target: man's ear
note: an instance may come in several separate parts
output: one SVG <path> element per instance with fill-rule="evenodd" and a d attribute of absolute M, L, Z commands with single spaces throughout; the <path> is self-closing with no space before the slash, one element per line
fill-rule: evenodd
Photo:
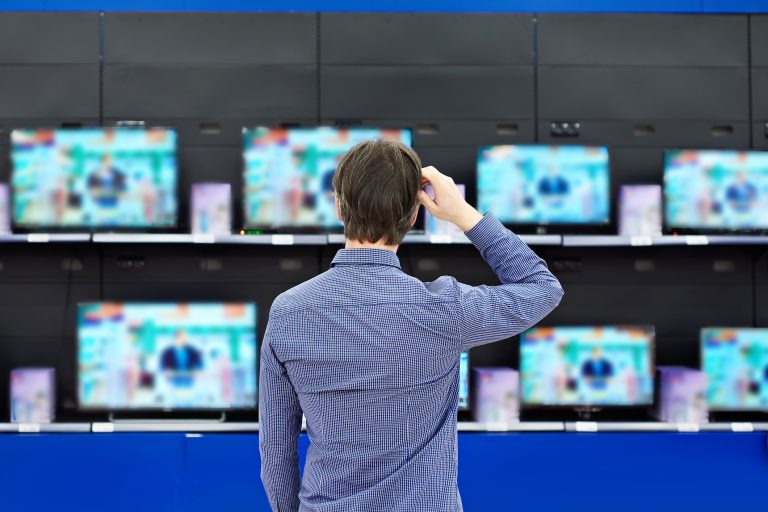
<path fill-rule="evenodd" d="M 343 220 L 341 214 L 340 208 L 339 199 L 337 195 L 334 196 L 335 200 L 335 206 L 338 220 L 343 223 Z"/>
<path fill-rule="evenodd" d="M 411 222 L 411 226 L 414 226 L 418 218 L 419 213 L 420 209 L 420 205 L 417 205 L 412 216 Z"/>

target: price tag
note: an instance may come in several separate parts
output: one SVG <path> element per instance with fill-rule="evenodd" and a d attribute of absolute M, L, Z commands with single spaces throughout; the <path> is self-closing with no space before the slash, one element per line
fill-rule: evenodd
<path fill-rule="evenodd" d="M 272 245 L 294 245 L 294 235 L 288 234 L 276 234 L 272 236 Z"/>
<path fill-rule="evenodd" d="M 575 423 L 575 430 L 578 432 L 598 432 L 598 423 L 589 421 L 579 421 Z"/>
<path fill-rule="evenodd" d="M 682 422 L 677 424 L 677 428 L 678 432 L 689 432 L 694 433 L 700 431 L 700 425 L 696 423 Z"/>
<path fill-rule="evenodd" d="M 735 422 L 731 424 L 731 430 L 734 432 L 754 432 L 754 424 L 747 422 Z"/>
<path fill-rule="evenodd" d="M 707 236 L 694 235 L 686 236 L 686 245 L 708 245 L 709 241 Z"/>
<path fill-rule="evenodd" d="M 633 247 L 642 247 L 650 245 L 653 245 L 653 239 L 649 236 L 640 235 L 637 235 L 629 237 L 629 244 Z"/>
<path fill-rule="evenodd" d="M 185 436 L 187 438 L 201 438 L 203 437 L 202 434 L 198 433 L 186 433 Z"/>
<path fill-rule="evenodd" d="M 110 433 L 114 432 L 114 424 L 112 423 L 97 422 L 92 424 L 92 432 L 97 433 Z"/>
<path fill-rule="evenodd" d="M 18 433 L 40 433 L 40 424 L 36 423 L 19 423 L 18 426 Z"/>
<path fill-rule="evenodd" d="M 451 236 L 452 235 L 439 234 L 435 235 L 430 235 L 429 239 L 431 244 L 450 244 L 454 241 Z"/>
<path fill-rule="evenodd" d="M 27 236 L 27 241 L 31 243 L 48 243 L 50 240 L 50 235 L 46 233 L 32 233 Z"/>

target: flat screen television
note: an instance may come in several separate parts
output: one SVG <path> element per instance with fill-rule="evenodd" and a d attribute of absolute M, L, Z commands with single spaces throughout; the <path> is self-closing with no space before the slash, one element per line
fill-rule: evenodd
<path fill-rule="evenodd" d="M 477 158 L 477 207 L 482 212 L 491 211 L 505 224 L 520 228 L 536 227 L 540 230 L 555 231 L 577 226 L 606 227 L 610 222 L 610 176 L 609 155 L 607 147 L 528 145 L 499 145 L 479 148 Z"/>
<path fill-rule="evenodd" d="M 590 408 L 611 407 L 638 407 L 652 404 L 654 395 L 654 328 L 650 326 L 571 326 L 565 327 L 536 327 L 521 334 L 520 348 L 521 402 L 524 406 L 544 407 Z"/>
<path fill-rule="evenodd" d="M 244 203 L 246 228 L 269 230 L 280 229 L 341 230 L 342 225 L 337 216 L 332 181 L 335 170 L 342 156 L 357 143 L 373 139 L 392 139 L 411 146 L 411 131 L 406 129 L 346 128 L 319 127 L 315 128 L 291 128 L 283 129 L 257 128 L 244 130 Z"/>
<path fill-rule="evenodd" d="M 707 395 L 710 410 L 729 411 L 768 411 L 768 329 L 750 328 L 732 328 L 705 328 L 701 330 L 701 366 L 708 378 Z"/>
<path fill-rule="evenodd" d="M 768 229 L 768 152 L 721 150 L 668 150 L 665 154 L 664 179 L 665 223 L 667 230 L 677 232 L 763 232 Z"/>
<path fill-rule="evenodd" d="M 465 410 L 469 409 L 469 356 L 467 352 L 463 352 L 460 357 L 460 370 L 459 395 L 458 408 L 461 410 Z"/>
<path fill-rule="evenodd" d="M 78 395 L 80 408 L 116 411 L 127 410 L 222 410 L 255 408 L 257 404 L 257 368 L 256 305 L 251 303 L 113 303 L 80 303 L 78 310 Z"/>
<path fill-rule="evenodd" d="M 13 212 L 12 217 L 14 226 L 25 230 L 58 229 L 108 230 L 160 228 L 174 227 L 177 223 L 177 137 L 175 131 L 163 128 L 86 128 L 82 129 L 25 129 L 11 131 L 11 143 Z"/>

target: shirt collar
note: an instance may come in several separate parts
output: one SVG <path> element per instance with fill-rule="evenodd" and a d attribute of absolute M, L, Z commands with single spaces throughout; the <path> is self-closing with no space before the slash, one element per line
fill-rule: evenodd
<path fill-rule="evenodd" d="M 400 269 L 400 262 L 396 254 L 392 251 L 385 249 L 361 248 L 353 249 L 340 249 L 332 261 L 331 267 L 339 265 L 378 265 L 391 266 Z"/>

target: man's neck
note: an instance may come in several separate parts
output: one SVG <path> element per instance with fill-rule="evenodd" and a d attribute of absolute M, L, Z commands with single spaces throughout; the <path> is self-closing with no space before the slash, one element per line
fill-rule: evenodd
<path fill-rule="evenodd" d="M 379 249 L 388 250 L 396 253 L 399 245 L 389 245 L 383 242 L 379 241 L 373 243 L 369 242 L 363 242 L 356 240 L 346 239 L 345 249 Z"/>

